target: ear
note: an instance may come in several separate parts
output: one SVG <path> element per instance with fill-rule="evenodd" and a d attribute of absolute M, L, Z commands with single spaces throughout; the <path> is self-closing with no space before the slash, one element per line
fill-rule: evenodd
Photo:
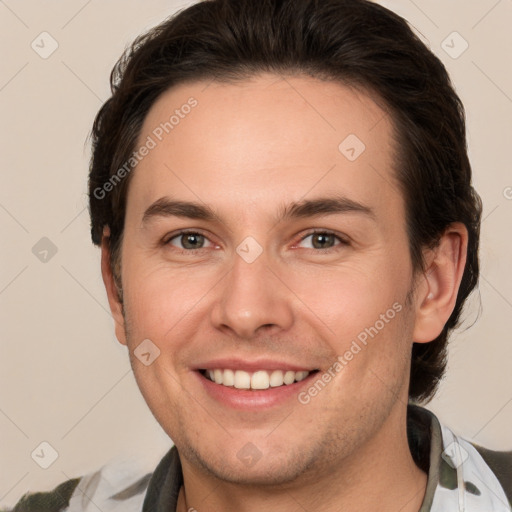
<path fill-rule="evenodd" d="M 416 321 L 413 336 L 413 341 L 419 343 L 430 342 L 439 336 L 454 309 L 466 262 L 468 235 L 467 229 L 463 223 L 453 223 L 447 229 L 442 236 L 437 247 L 426 255 L 427 269 L 421 278 L 417 288 Z"/>
<path fill-rule="evenodd" d="M 125 324 L 123 312 L 123 306 L 118 293 L 112 271 L 111 264 L 110 241 L 110 231 L 107 225 L 105 226 L 103 232 L 101 247 L 101 269 L 103 281 L 106 289 L 109 304 L 112 315 L 115 322 L 115 333 L 118 340 L 121 344 L 126 345 L 126 337 Z"/>

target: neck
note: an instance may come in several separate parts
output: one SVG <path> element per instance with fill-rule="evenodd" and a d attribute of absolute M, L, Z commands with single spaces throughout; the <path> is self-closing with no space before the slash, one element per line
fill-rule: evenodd
<path fill-rule="evenodd" d="M 387 511 L 416 512 L 420 509 L 426 489 L 427 475 L 416 466 L 409 449 L 406 428 L 406 410 L 391 415 L 377 434 L 349 456 L 340 459 L 336 465 L 327 469 L 312 468 L 298 479 L 286 485 L 269 487 L 253 486 L 244 486 L 221 480 L 205 474 L 182 459 L 184 483 L 179 495 L 177 512 L 185 512 L 196 509 L 200 511 L 219 510 L 226 512 L 258 512 L 264 509 L 280 512 L 291 512 L 300 509 L 327 512 L 337 512 L 341 510 L 356 510 L 360 512 Z"/>

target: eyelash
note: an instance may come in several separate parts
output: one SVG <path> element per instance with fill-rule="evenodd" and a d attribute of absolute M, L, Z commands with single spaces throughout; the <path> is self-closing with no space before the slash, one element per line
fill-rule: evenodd
<path fill-rule="evenodd" d="M 331 236 L 331 235 L 341 243 L 329 248 L 323 249 L 314 249 L 316 248 L 309 249 L 315 252 L 321 252 L 325 254 L 330 254 L 330 253 L 338 250 L 342 247 L 349 246 L 349 241 L 345 238 L 344 238 L 332 231 L 323 229 L 314 229 L 309 232 L 302 237 L 299 242 L 303 241 L 307 238 L 313 235 L 317 234 L 321 234 Z"/>
<path fill-rule="evenodd" d="M 340 243 L 332 247 L 324 249 L 317 249 L 313 248 L 307 249 L 316 252 L 320 252 L 325 254 L 329 254 L 332 252 L 338 250 L 340 247 L 349 246 L 349 241 L 332 231 L 323 229 L 314 229 L 303 236 L 299 241 L 299 243 L 304 241 L 307 238 L 313 235 L 320 234 L 329 236 L 333 235 Z M 188 234 L 200 235 L 207 239 L 206 235 L 197 230 L 183 230 L 162 241 L 163 246 L 171 245 L 170 242 L 175 239 Z M 201 251 L 206 248 L 192 249 L 180 249 L 174 246 L 174 249 L 181 253 L 194 254 L 199 251 Z"/>

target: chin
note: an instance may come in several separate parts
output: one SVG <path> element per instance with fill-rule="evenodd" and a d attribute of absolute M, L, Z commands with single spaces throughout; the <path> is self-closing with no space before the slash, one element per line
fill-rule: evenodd
<path fill-rule="evenodd" d="M 180 455 L 186 457 L 194 466 L 198 466 L 211 476 L 217 479 L 239 485 L 254 486 L 282 486 L 295 481 L 302 475 L 308 472 L 314 464 L 304 451 L 298 453 L 276 454 L 270 453 L 266 455 L 257 451 L 256 447 L 248 443 L 237 455 L 227 458 L 225 453 L 200 453 L 194 448 L 178 448 Z"/>

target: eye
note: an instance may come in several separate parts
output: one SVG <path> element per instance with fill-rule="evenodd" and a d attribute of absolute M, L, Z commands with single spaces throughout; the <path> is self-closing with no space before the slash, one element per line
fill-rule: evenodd
<path fill-rule="evenodd" d="M 199 232 L 195 231 L 182 231 L 162 241 L 164 245 L 169 245 L 175 247 L 182 252 L 190 252 L 216 246 L 206 236 Z M 346 246 L 350 243 L 345 239 L 331 231 L 321 230 L 315 230 L 302 237 L 299 243 L 299 245 L 310 238 L 310 243 L 308 249 L 318 249 L 325 253 L 331 252 L 341 246 Z"/>
<path fill-rule="evenodd" d="M 180 250 L 184 252 L 189 252 L 207 247 L 214 246 L 203 234 L 193 231 L 182 231 L 177 234 L 171 237 L 164 241 L 164 245 L 170 245 L 176 247 Z M 205 243 L 210 244 L 210 245 L 205 246 Z"/>
<path fill-rule="evenodd" d="M 311 232 L 302 238 L 299 242 L 303 242 L 308 239 L 311 239 L 310 247 L 306 248 L 319 249 L 323 252 L 330 252 L 331 250 L 335 250 L 339 246 L 344 246 L 348 245 L 348 241 L 339 236 L 332 232 L 323 230 L 316 230 Z M 339 241 L 338 245 L 335 241 Z"/>

